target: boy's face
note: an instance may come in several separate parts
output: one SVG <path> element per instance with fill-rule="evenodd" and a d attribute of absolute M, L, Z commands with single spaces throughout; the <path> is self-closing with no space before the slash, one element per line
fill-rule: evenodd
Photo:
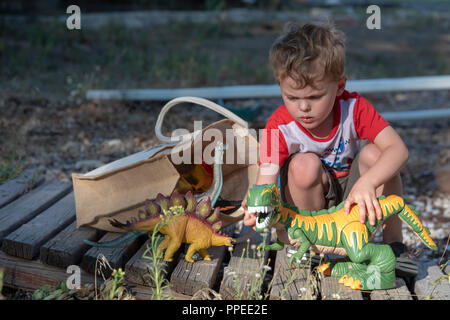
<path fill-rule="evenodd" d="M 313 134 L 319 136 L 328 135 L 333 123 L 333 109 L 335 98 L 341 94 L 345 88 L 346 77 L 342 78 L 339 82 L 323 79 L 316 82 L 316 88 L 309 86 L 299 89 L 297 84 L 291 77 L 285 77 L 280 83 L 282 97 L 288 111 L 302 126 Z"/>

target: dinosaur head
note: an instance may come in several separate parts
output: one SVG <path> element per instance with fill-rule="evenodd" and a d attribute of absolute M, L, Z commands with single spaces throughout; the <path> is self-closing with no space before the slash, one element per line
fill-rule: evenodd
<path fill-rule="evenodd" d="M 212 241 L 211 245 L 212 244 L 214 246 L 225 246 L 232 247 L 235 242 L 235 239 L 223 234 L 219 234 L 215 233 L 217 234 L 213 234 L 211 239 Z"/>
<path fill-rule="evenodd" d="M 281 211 L 281 200 L 278 188 L 275 184 L 265 184 L 263 185 L 253 185 L 249 190 L 247 196 L 247 204 L 249 213 L 257 213 L 257 218 L 255 228 L 257 232 L 263 232 L 267 229 L 270 229 L 279 219 L 279 215 Z"/>

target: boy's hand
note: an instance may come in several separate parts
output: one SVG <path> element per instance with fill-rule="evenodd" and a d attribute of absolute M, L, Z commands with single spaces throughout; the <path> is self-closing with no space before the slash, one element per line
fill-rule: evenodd
<path fill-rule="evenodd" d="M 376 196 L 376 187 L 371 183 L 365 179 L 361 177 L 355 184 L 352 189 L 347 198 L 344 205 L 344 211 L 347 215 L 350 211 L 350 208 L 353 203 L 357 203 L 359 210 L 360 222 L 364 223 L 366 214 L 368 214 L 370 223 L 372 226 L 375 225 L 375 218 L 381 221 L 382 217 L 382 211 Z"/>
<path fill-rule="evenodd" d="M 255 214 L 252 214 L 248 212 L 248 208 L 246 204 L 246 197 L 245 197 L 241 204 L 242 208 L 243 208 L 245 213 L 244 218 L 244 225 L 249 226 L 253 226 L 253 229 L 255 229 L 256 221 L 257 218 Z"/>

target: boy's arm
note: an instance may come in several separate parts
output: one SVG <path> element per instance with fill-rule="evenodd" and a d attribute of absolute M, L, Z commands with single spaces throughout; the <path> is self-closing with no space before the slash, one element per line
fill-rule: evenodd
<path fill-rule="evenodd" d="M 378 219 L 382 219 L 382 212 L 376 197 L 376 189 L 391 179 L 407 162 L 409 155 L 407 148 L 400 137 L 391 126 L 387 126 L 378 134 L 374 140 L 374 144 L 380 149 L 381 154 L 376 163 L 362 176 L 358 180 L 353 187 L 346 200 L 344 207 L 344 211 L 348 213 L 352 203 L 358 204 L 360 215 L 360 221 L 364 223 L 366 212 L 368 212 L 370 224 L 375 225 L 375 212 Z"/>
<path fill-rule="evenodd" d="M 277 183 L 279 170 L 279 166 L 277 165 L 267 163 L 262 163 L 259 168 L 255 184 L 258 185 L 266 184 Z M 243 200 L 241 205 L 245 212 L 244 219 L 244 225 L 249 226 L 254 226 L 256 222 L 256 216 L 248 212 L 248 208 L 246 204 L 246 195 Z"/>

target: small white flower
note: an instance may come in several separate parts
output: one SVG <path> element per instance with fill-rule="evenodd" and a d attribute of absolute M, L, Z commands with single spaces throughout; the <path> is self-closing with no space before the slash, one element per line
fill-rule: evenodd
<path fill-rule="evenodd" d="M 252 244 L 250 248 L 253 250 L 257 249 L 256 248 L 256 244 Z"/>
<path fill-rule="evenodd" d="M 268 271 L 270 271 L 272 268 L 269 266 L 268 265 L 264 265 L 263 268 L 264 269 Z"/>
<path fill-rule="evenodd" d="M 301 293 L 302 292 L 305 292 L 307 290 L 305 289 L 307 288 L 304 287 L 300 288 Z"/>
<path fill-rule="evenodd" d="M 333 295 L 332 293 L 332 298 L 338 300 L 340 299 L 340 295 L 336 293 L 334 293 Z"/>
<path fill-rule="evenodd" d="M 260 278 L 262 276 L 258 273 L 256 273 L 255 276 L 256 278 Z"/>
<path fill-rule="evenodd" d="M 323 258 L 324 258 L 324 253 L 320 253 L 320 257 Z"/>

